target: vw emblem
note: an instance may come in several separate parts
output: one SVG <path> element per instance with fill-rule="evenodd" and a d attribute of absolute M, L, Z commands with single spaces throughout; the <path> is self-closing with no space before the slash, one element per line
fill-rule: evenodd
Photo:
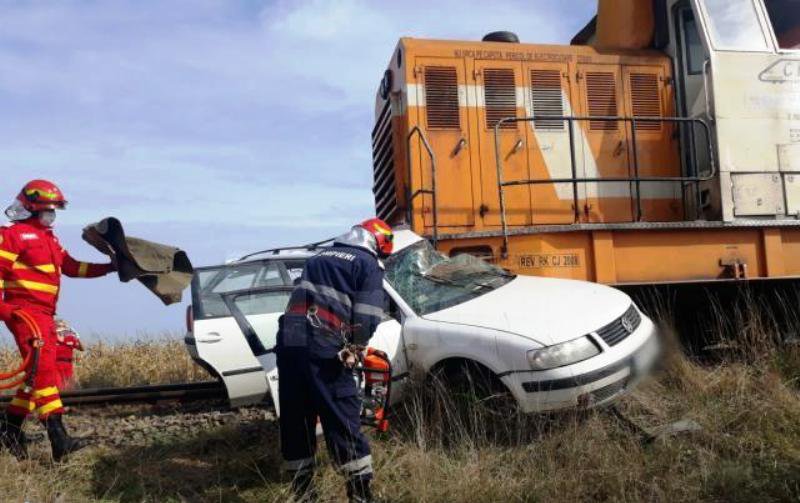
<path fill-rule="evenodd" d="M 633 332 L 634 328 L 632 319 L 631 321 L 627 316 L 623 316 L 621 319 L 621 324 L 625 331 L 629 333 L 629 334 Z"/>

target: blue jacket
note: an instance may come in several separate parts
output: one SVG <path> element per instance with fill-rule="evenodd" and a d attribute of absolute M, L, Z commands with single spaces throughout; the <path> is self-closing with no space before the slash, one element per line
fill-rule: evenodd
<path fill-rule="evenodd" d="M 337 243 L 306 261 L 302 276 L 291 296 L 286 313 L 283 317 L 278 342 L 279 346 L 307 346 L 311 356 L 319 358 L 333 358 L 341 350 L 345 342 L 360 345 L 366 345 L 383 317 L 384 296 L 383 285 L 384 272 L 375 255 L 360 247 Z M 314 306 L 319 309 L 320 326 L 315 326 L 302 314 L 307 306 Z M 340 323 L 352 327 L 346 332 L 347 342 L 338 330 L 331 330 Z"/>

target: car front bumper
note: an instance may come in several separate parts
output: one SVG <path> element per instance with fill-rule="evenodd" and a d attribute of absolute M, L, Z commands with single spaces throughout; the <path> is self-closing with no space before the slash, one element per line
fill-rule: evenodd
<path fill-rule="evenodd" d="M 541 412 L 572 408 L 589 408 L 606 404 L 623 393 L 630 390 L 646 375 L 650 372 L 660 353 L 660 344 L 655 326 L 647 316 L 641 314 L 641 323 L 625 340 L 611 347 L 601 342 L 603 351 L 596 356 L 578 363 L 544 371 L 523 371 L 510 373 L 502 377 L 505 384 L 513 392 L 523 412 Z"/>

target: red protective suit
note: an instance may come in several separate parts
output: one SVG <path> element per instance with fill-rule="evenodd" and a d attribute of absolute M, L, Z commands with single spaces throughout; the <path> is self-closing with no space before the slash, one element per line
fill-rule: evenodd
<path fill-rule="evenodd" d="M 12 316 L 13 311 L 20 309 L 31 315 L 37 324 L 43 338 L 44 345 L 41 350 L 32 390 L 26 389 L 24 385 L 19 389 L 7 410 L 8 414 L 24 416 L 35 411 L 42 420 L 51 414 L 60 414 L 64 412 L 58 389 L 59 378 L 56 357 L 56 330 L 53 317 L 56 311 L 62 272 L 71 277 L 101 277 L 114 269 L 110 264 L 92 264 L 76 261 L 62 247 L 50 228 L 42 225 L 35 217 L 0 229 L 0 293 L 4 294 L 0 306 L 0 320 L 4 321 L 14 336 L 23 358 L 30 350 L 31 330 L 19 319 Z"/>
<path fill-rule="evenodd" d="M 59 379 L 58 386 L 59 390 L 71 389 L 74 384 L 73 380 L 74 366 L 74 350 L 82 351 L 83 349 L 79 336 L 75 332 L 68 328 L 62 329 L 57 327 L 56 361 Z"/>

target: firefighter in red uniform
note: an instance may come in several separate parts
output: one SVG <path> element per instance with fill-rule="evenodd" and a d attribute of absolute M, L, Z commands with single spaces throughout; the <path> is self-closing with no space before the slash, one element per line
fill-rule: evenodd
<path fill-rule="evenodd" d="M 64 320 L 55 319 L 57 336 L 56 355 L 57 367 L 59 380 L 57 386 L 62 391 L 74 388 L 75 382 L 74 375 L 75 351 L 83 351 L 83 346 L 79 336 L 75 330 Z"/>
<path fill-rule="evenodd" d="M 43 180 L 34 180 L 26 184 L 6 213 L 12 224 L 7 227 L 0 227 L 0 317 L 12 333 L 23 357 L 31 351 L 32 331 L 15 312 L 22 311 L 29 315 L 36 323 L 43 339 L 38 364 L 35 370 L 32 389 L 25 384 L 18 389 L 0 424 L 1 443 L 19 459 L 27 457 L 26 439 L 23 430 L 24 419 L 34 411 L 47 430 L 54 460 L 58 461 L 68 454 L 85 446 L 85 441 L 68 436 L 62 421 L 64 408 L 59 395 L 56 350 L 57 339 L 54 318 L 59 292 L 62 272 L 70 277 L 100 277 L 116 269 L 112 264 L 91 264 L 74 260 L 61 245 L 52 230 L 56 210 L 65 208 L 67 202 L 56 184 Z"/>

